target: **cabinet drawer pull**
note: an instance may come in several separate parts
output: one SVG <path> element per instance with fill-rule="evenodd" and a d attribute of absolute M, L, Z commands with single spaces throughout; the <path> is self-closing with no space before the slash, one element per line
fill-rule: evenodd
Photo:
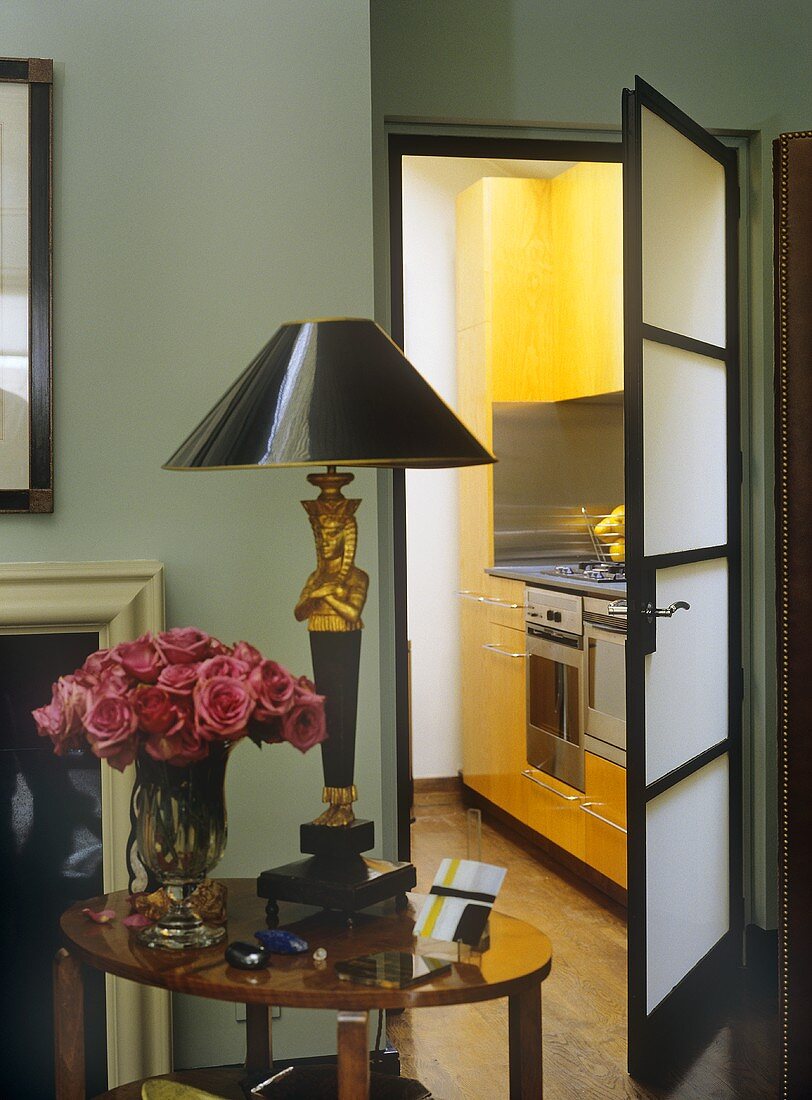
<path fill-rule="evenodd" d="M 486 597 L 482 597 L 483 601 L 489 604 L 510 609 L 522 609 L 525 605 L 502 600 L 498 598 L 484 596 Z"/>
<path fill-rule="evenodd" d="M 512 658 L 524 658 L 528 655 L 524 652 L 518 652 L 505 649 L 499 645 L 494 643 L 484 643 L 481 648 Z"/>
<path fill-rule="evenodd" d="M 621 832 L 625 835 L 627 834 L 627 829 L 621 826 L 597 813 L 590 807 L 595 804 L 586 802 L 581 804 L 580 809 L 594 818 L 611 827 Z"/>
<path fill-rule="evenodd" d="M 462 598 L 474 600 L 474 601 L 516 610 L 523 609 L 524 605 L 506 601 L 500 599 L 495 597 L 487 597 L 486 595 L 475 592 L 472 590 L 458 590 L 456 594 Z"/>
<path fill-rule="evenodd" d="M 535 784 L 565 800 L 571 802 L 579 802 L 579 795 L 567 795 L 553 787 L 541 781 L 530 771 L 526 770 L 522 771 L 523 776 Z"/>

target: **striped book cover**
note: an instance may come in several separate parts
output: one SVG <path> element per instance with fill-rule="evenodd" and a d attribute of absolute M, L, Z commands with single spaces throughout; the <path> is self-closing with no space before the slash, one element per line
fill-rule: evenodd
<path fill-rule="evenodd" d="M 415 935 L 453 942 L 460 941 L 473 947 L 479 943 L 491 909 L 505 877 L 505 868 L 470 860 L 445 858 L 441 863 L 428 897 L 419 915 L 415 928 Z"/>

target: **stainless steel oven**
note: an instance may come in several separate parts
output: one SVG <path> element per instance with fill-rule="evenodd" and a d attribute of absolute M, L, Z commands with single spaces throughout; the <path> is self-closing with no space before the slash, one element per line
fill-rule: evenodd
<path fill-rule="evenodd" d="M 573 594 L 537 588 L 526 588 L 527 716 L 527 760 L 530 765 L 559 779 L 580 790 L 584 789 L 584 733 L 583 688 L 584 666 L 582 597 Z"/>
<path fill-rule="evenodd" d="M 585 597 L 583 610 L 584 626 L 584 748 L 625 768 L 626 762 L 626 695 L 625 672 L 626 612 L 625 600 L 608 601 Z"/>

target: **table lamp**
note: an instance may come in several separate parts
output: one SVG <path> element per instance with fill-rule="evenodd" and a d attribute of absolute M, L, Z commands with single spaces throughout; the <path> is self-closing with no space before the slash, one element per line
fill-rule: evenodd
<path fill-rule="evenodd" d="M 354 775 L 356 717 L 362 619 L 369 578 L 355 563 L 357 528 L 355 514 L 361 502 L 342 495 L 354 476 L 336 467 L 441 468 L 486 464 L 495 461 L 408 361 L 396 345 L 373 320 L 349 318 L 311 320 L 284 324 L 163 467 L 171 470 L 232 469 L 325 465 L 326 471 L 308 474 L 307 480 L 321 491 L 316 499 L 303 501 L 316 541 L 316 568 L 306 580 L 293 614 L 308 626 L 316 690 L 326 697 L 327 738 L 322 744 L 324 812 L 300 829 L 301 851 L 311 857 L 259 875 L 258 894 L 269 899 L 269 915 L 273 917 L 277 900 L 290 900 L 353 912 L 412 888 L 416 882 L 412 864 L 364 859 L 360 854 L 374 847 L 374 822 L 355 819 L 353 804 L 357 797 Z"/>

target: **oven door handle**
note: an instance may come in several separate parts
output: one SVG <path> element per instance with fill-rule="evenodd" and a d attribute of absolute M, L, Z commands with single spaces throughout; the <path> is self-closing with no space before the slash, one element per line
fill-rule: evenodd
<path fill-rule="evenodd" d="M 517 652 L 506 649 L 496 643 L 483 643 L 482 648 L 502 655 L 511 658 L 527 658 L 527 652 Z"/>
<path fill-rule="evenodd" d="M 529 770 L 523 770 L 521 775 L 537 785 L 565 800 L 571 802 L 576 802 L 580 801 L 580 796 L 576 795 L 567 795 L 553 787 L 541 781 Z"/>
<path fill-rule="evenodd" d="M 602 803 L 587 802 L 581 802 L 580 809 L 592 817 L 613 828 L 627 836 L 627 829 L 622 826 L 595 812 L 591 807 L 598 805 L 602 805 Z"/>
<path fill-rule="evenodd" d="M 620 624 L 621 623 L 611 624 L 600 622 L 590 619 L 584 619 L 584 626 L 595 633 L 599 633 L 627 636 L 627 632 L 626 623 Z"/>

